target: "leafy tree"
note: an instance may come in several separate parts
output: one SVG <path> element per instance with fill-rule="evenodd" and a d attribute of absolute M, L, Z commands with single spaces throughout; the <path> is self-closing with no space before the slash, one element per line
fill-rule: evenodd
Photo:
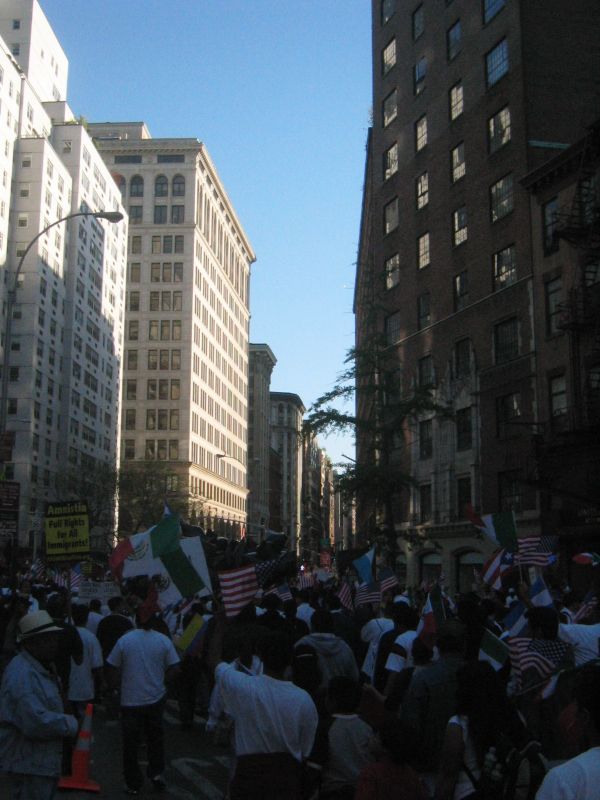
<path fill-rule="evenodd" d="M 55 486 L 57 499 L 61 501 L 85 501 L 88 507 L 90 531 L 101 531 L 103 537 L 106 542 L 112 541 L 115 526 L 117 471 L 113 464 L 94 459 L 90 459 L 85 465 L 77 466 L 70 466 L 56 475 Z"/>
<path fill-rule="evenodd" d="M 142 461 L 126 462 L 121 465 L 118 476 L 119 518 L 119 530 L 126 533 L 133 533 L 144 530 L 155 524 L 163 515 L 166 501 L 171 510 L 193 524 L 197 522 L 198 516 L 202 509 L 203 500 L 191 494 L 187 485 L 183 485 L 180 476 L 165 462 L 146 460 Z"/>

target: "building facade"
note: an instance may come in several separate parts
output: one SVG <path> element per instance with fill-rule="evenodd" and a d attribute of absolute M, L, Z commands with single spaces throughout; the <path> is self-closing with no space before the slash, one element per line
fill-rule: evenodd
<path fill-rule="evenodd" d="M 369 139 L 355 300 L 358 347 L 373 330 L 386 337 L 388 363 L 394 364 L 404 398 L 428 388 L 436 408 L 408 420 L 390 444 L 389 463 L 413 482 L 399 481 L 392 522 L 400 545 L 398 561 L 412 584 L 443 571 L 453 589 L 469 589 L 473 566 L 480 565 L 490 550 L 465 520 L 464 507 L 470 502 L 483 513 L 514 509 L 522 534 L 541 532 L 539 493 L 527 478 L 528 465 L 536 460 L 532 440 L 525 426 L 538 420 L 536 358 L 540 343 L 536 336 L 536 305 L 529 194 L 520 179 L 579 138 L 598 109 L 599 87 L 594 78 L 594 43 L 600 29 L 600 11 L 596 3 L 579 0 L 574 7 L 552 0 L 539 18 L 531 4 L 514 0 L 496 0 L 410 3 L 404 0 L 373 0 L 373 128 Z M 377 513 L 364 502 L 358 508 L 359 524 L 380 524 Z M 357 406 L 366 419 L 375 412 L 359 389 Z M 359 439 L 358 461 L 377 458 Z"/>
<path fill-rule="evenodd" d="M 261 540 L 266 530 L 270 528 L 269 519 L 270 435 L 270 389 L 271 375 L 276 362 L 276 358 L 267 344 L 250 343 L 249 347 L 248 448 L 248 532 L 258 540 Z"/>
<path fill-rule="evenodd" d="M 305 408 L 299 396 L 293 393 L 281 392 L 270 392 L 271 422 L 271 448 L 279 455 L 281 472 L 280 521 L 280 531 L 288 535 L 288 548 L 299 554 L 301 542 L 303 465 L 302 448 L 302 425 Z M 271 519 L 270 527 L 276 531 L 275 520 Z M 277 467 L 270 459 L 275 471 Z"/>
<path fill-rule="evenodd" d="M 0 82 L 2 109 L 8 135 L 4 140 L 0 202 L 0 257 L 6 278 L 0 284 L 7 293 L 22 258 L 12 318 L 8 398 L 7 430 L 14 433 L 12 452 L 4 465 L 4 475 L 20 483 L 19 539 L 22 544 L 40 545 L 45 502 L 70 499 L 67 475 L 73 471 L 92 473 L 98 463 L 116 467 L 118 457 L 127 227 L 127 221 L 118 190 L 85 128 L 77 121 L 65 101 L 68 69 L 67 58 L 36 0 L 0 2 Z M 53 227 L 28 248 L 44 228 L 70 214 L 117 210 L 126 218 L 117 225 L 85 215 Z M 106 534 L 114 530 L 114 502 L 107 497 L 99 540 L 91 545 L 103 546 Z M 4 301 L 2 325 L 6 323 Z"/>
<path fill-rule="evenodd" d="M 210 528 L 235 537 L 243 532 L 247 516 L 248 374 L 249 280 L 255 255 L 204 145 L 196 139 L 152 138 L 143 123 L 95 123 L 88 127 L 119 188 L 130 218 L 125 333 L 122 462 L 157 461 L 166 463 L 169 473 L 167 490 L 188 492 L 192 503 L 197 497 L 200 521 Z"/>

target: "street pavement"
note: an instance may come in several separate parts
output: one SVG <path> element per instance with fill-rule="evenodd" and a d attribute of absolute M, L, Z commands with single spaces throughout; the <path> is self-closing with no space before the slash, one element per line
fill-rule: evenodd
<path fill-rule="evenodd" d="M 222 800 L 225 795 L 227 780 L 232 759 L 229 747 L 213 745 L 212 739 L 204 731 L 205 720 L 197 715 L 192 730 L 181 731 L 176 701 L 168 699 L 164 717 L 165 742 L 167 765 L 164 777 L 168 785 L 167 791 L 158 793 L 148 782 L 140 793 L 139 798 L 172 798 L 176 800 Z M 105 798 L 126 798 L 122 773 L 120 724 L 116 722 L 105 722 L 103 706 L 98 706 L 94 711 L 90 778 L 100 784 L 101 792 L 95 794 L 77 791 L 57 791 L 57 798 L 67 800 L 89 800 L 94 797 Z M 145 747 L 140 749 L 140 764 L 145 772 Z M 0 797 L 8 797 L 0 777 Z"/>

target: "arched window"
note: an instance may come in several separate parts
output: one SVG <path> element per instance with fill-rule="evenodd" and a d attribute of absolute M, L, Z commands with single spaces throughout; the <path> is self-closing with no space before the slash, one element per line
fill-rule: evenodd
<path fill-rule="evenodd" d="M 184 176 L 178 174 L 173 177 L 172 186 L 172 195 L 181 197 L 185 195 L 185 180 Z"/>
<path fill-rule="evenodd" d="M 435 581 L 441 576 L 441 555 L 437 553 L 425 553 L 420 558 L 420 582 L 424 581 L 427 583 Z"/>
<path fill-rule="evenodd" d="M 130 197 L 143 197 L 144 193 L 144 180 L 140 175 L 136 175 L 131 178 L 130 185 Z"/>
<path fill-rule="evenodd" d="M 155 184 L 154 193 L 156 197 L 164 197 L 168 196 L 168 178 L 164 175 L 158 175 L 155 180 Z"/>
<path fill-rule="evenodd" d="M 113 174 L 113 178 L 123 198 L 126 192 L 126 181 L 123 175 L 117 174 Z"/>
<path fill-rule="evenodd" d="M 475 571 L 480 571 L 484 561 L 484 556 L 480 553 L 473 551 L 469 551 L 460 553 L 456 555 L 456 587 L 458 592 L 468 592 L 473 590 L 473 584 L 477 583 L 475 576 Z"/>

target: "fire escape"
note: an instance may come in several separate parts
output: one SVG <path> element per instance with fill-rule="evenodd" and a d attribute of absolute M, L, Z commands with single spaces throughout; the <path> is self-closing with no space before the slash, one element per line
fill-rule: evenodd
<path fill-rule="evenodd" d="M 555 495 L 562 495 L 568 503 L 598 505 L 598 491 L 593 497 L 584 482 L 577 485 L 569 476 L 574 464 L 591 467 L 592 463 L 600 463 L 600 127 L 594 126 L 584 140 L 574 196 L 570 205 L 559 210 L 555 218 L 554 236 L 570 244 L 577 267 L 574 280 L 560 308 L 559 327 L 569 334 L 569 352 L 571 375 L 572 403 L 561 424 L 544 424 L 544 432 L 535 437 L 536 485 Z"/>

